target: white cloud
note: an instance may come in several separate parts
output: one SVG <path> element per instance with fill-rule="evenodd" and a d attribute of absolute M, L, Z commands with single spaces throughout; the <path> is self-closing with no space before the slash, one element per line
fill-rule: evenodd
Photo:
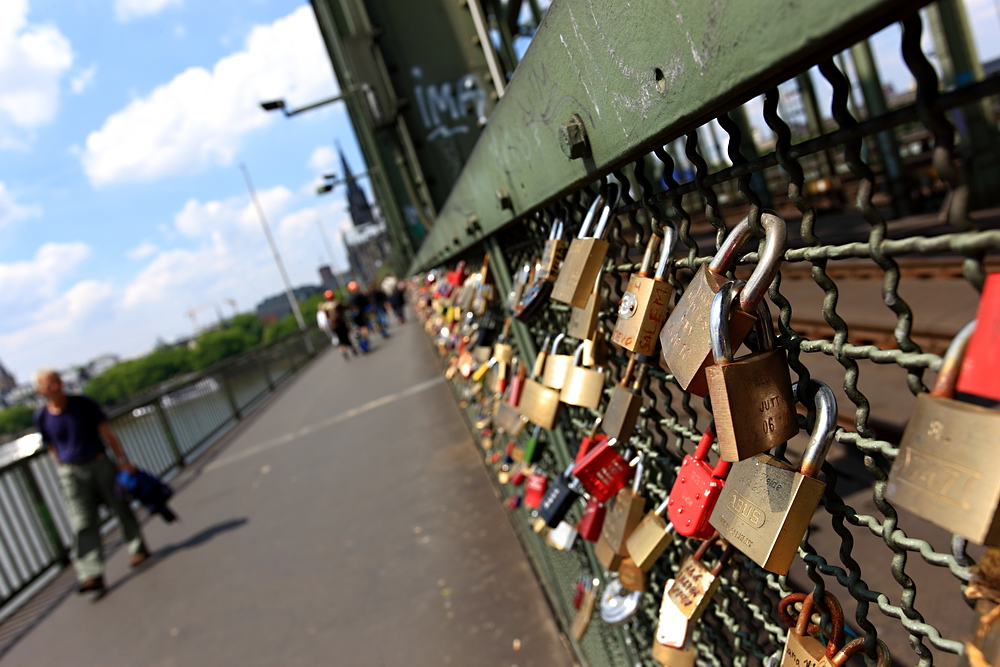
<path fill-rule="evenodd" d="M 40 216 L 42 212 L 41 207 L 24 205 L 17 203 L 12 195 L 8 192 L 4 183 L 0 182 L 0 229 L 17 221 L 34 217 Z"/>
<path fill-rule="evenodd" d="M 55 118 L 59 105 L 59 88 L 62 77 L 72 66 L 74 56 L 69 40 L 54 26 L 29 24 L 27 19 L 28 9 L 27 0 L 3 0 L 0 4 L 0 147 L 9 147 L 24 143 L 24 131 L 33 129 L 50 122 Z"/>
<path fill-rule="evenodd" d="M 149 181 L 173 174 L 197 172 L 210 165 L 230 165 L 245 134 L 274 122 L 274 118 L 260 109 L 259 101 L 281 97 L 311 101 L 330 94 L 335 85 L 313 12 L 307 4 L 271 25 L 254 27 L 246 41 L 244 49 L 217 62 L 211 71 L 201 67 L 190 68 L 108 118 L 102 127 L 88 136 L 81 157 L 85 171 L 92 184 L 98 186 L 127 181 Z"/>
<path fill-rule="evenodd" d="M 332 146 L 327 145 L 316 148 L 311 155 L 308 161 L 307 166 L 314 169 L 321 170 L 327 170 L 333 167 L 336 162 L 336 152 Z"/>
<path fill-rule="evenodd" d="M 144 242 L 138 246 L 126 252 L 126 256 L 130 259 L 137 260 L 146 258 L 156 253 L 159 249 L 157 245 L 148 242 Z"/>
<path fill-rule="evenodd" d="M 71 89 L 73 93 L 78 94 L 82 93 L 93 85 L 97 71 L 97 65 L 93 65 L 89 67 L 73 76 L 70 83 Z"/>
<path fill-rule="evenodd" d="M 189 237 L 200 237 L 216 233 L 261 234 L 261 223 L 256 209 L 247 197 L 235 197 L 222 201 L 201 202 L 194 199 L 189 200 L 175 217 L 175 226 L 180 233 Z M 293 193 L 283 186 L 257 192 L 258 200 L 270 225 L 287 211 L 293 202 Z"/>
<path fill-rule="evenodd" d="M 42 246 L 31 260 L 23 261 L 0 265 L 0 312 L 3 312 L 5 303 L 28 302 L 38 298 L 48 298 L 53 296 L 61 280 L 72 273 L 76 268 L 90 253 L 90 248 L 85 243 L 48 243 Z"/>
<path fill-rule="evenodd" d="M 170 6 L 182 6 L 182 0 L 115 0 L 114 9 L 117 20 L 123 22 L 155 15 Z"/>

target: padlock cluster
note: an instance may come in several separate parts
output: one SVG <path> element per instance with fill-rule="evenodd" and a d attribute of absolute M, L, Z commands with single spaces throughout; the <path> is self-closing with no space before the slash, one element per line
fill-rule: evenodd
<path fill-rule="evenodd" d="M 614 327 L 604 327 L 610 229 L 617 224 L 618 185 L 604 185 L 569 245 L 563 238 L 566 220 L 554 220 L 539 258 L 517 268 L 507 298 L 498 298 L 490 277 L 490 256 L 471 272 L 464 263 L 437 273 L 419 302 L 421 315 L 445 362 L 446 376 L 454 382 L 512 511 L 524 512 L 541 540 L 556 550 L 590 549 L 603 571 L 576 582 L 571 637 L 580 642 L 597 614 L 608 626 L 626 623 L 642 610 L 646 593 L 657 590 L 660 605 L 646 612 L 657 619 L 655 633 L 645 641 L 651 659 L 665 665 L 694 665 L 697 658 L 692 638 L 735 556 L 775 576 L 788 574 L 825 492 L 821 471 L 840 427 L 835 392 L 820 380 L 792 383 L 785 343 L 777 336 L 765 295 L 780 270 L 786 247 L 785 221 L 769 210 L 736 223 L 712 259 L 700 265 L 679 296 L 674 296 L 677 229 L 673 222 L 653 219 L 643 257 L 616 306 Z M 933 391 L 919 396 L 885 489 L 888 499 L 975 543 L 1000 546 L 1000 478 L 982 474 L 995 450 L 981 445 L 975 431 L 993 433 L 998 411 L 953 399 L 955 383 L 970 340 L 979 346 L 987 336 L 971 322 L 957 337 L 945 357 Z M 638 419 L 648 407 L 647 374 L 660 368 L 680 390 L 708 400 L 713 417 L 694 450 L 669 470 L 670 486 L 651 493 L 644 473 L 656 451 L 633 445 Z M 836 598 L 793 593 L 781 601 L 780 614 L 788 629 L 780 664 L 842 664 L 866 648 L 863 639 L 845 637 L 843 615 Z M 756 266 L 746 281 L 733 278 L 739 254 L 758 228 L 765 234 Z M 527 329 L 552 312 L 567 313 L 565 330 L 547 330 L 535 352 Z M 785 459 L 786 442 L 801 434 L 809 437 L 797 465 Z M 889 665 L 888 648 L 876 641 L 867 646 L 869 656 Z M 561 460 L 548 445 L 563 437 L 572 460 Z M 624 368 L 619 381 L 611 381 L 611 356 Z M 961 455 L 941 459 L 942 445 Z M 993 275 L 989 282 L 1000 301 L 1000 284 Z"/>

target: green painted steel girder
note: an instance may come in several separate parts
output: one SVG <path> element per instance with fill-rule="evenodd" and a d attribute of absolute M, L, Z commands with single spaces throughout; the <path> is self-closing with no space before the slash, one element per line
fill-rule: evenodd
<path fill-rule="evenodd" d="M 630 2 L 555 0 L 438 216 L 434 229 L 410 266 L 411 274 L 445 263 L 508 224 L 681 135 L 804 70 L 923 5 L 928 0 L 852 0 L 848 2 L 806 2 L 802 0 L 636 0 Z M 572 141 L 583 127 L 586 144 Z"/>

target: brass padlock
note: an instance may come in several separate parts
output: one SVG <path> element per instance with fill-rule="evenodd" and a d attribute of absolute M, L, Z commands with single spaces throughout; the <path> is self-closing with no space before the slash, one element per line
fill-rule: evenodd
<path fill-rule="evenodd" d="M 601 596 L 599 611 L 601 619 L 606 623 L 613 626 L 622 625 L 634 617 L 638 611 L 641 598 L 641 592 L 629 587 L 618 577 L 610 577 Z"/>
<path fill-rule="evenodd" d="M 555 424 L 560 404 L 559 397 L 559 391 L 545 385 L 537 380 L 537 373 L 544 364 L 547 353 L 543 344 L 538 354 L 532 375 L 525 380 L 520 400 L 517 407 L 518 411 L 525 416 L 532 422 L 545 429 L 551 429 Z M 546 345 L 550 339 L 546 338 Z"/>
<path fill-rule="evenodd" d="M 552 289 L 551 298 L 576 307 L 585 308 L 591 288 L 604 262 L 609 246 L 604 239 L 613 210 L 617 205 L 620 190 L 618 184 L 610 183 L 603 187 L 591 206 L 583 222 L 578 236 L 573 239 Z M 591 231 L 598 208 L 603 209 L 600 218 Z"/>
<path fill-rule="evenodd" d="M 568 371 L 573 365 L 573 355 L 569 354 L 558 354 L 558 348 L 560 343 L 567 335 L 563 333 L 559 333 L 556 337 L 546 358 L 542 375 L 542 383 L 549 387 L 557 390 L 562 388 L 565 382 Z"/>
<path fill-rule="evenodd" d="M 827 592 L 824 599 L 830 615 L 831 629 L 826 635 L 829 639 L 825 646 L 809 632 L 813 613 L 814 605 L 813 594 L 793 593 L 783 598 L 778 605 L 779 614 L 789 627 L 790 631 L 787 637 L 780 665 L 798 667 L 805 665 L 814 665 L 818 667 L 831 667 L 831 660 L 835 655 L 843 642 L 844 634 L 844 620 L 842 608 L 835 596 Z M 802 604 L 797 616 L 790 614 L 789 607 L 794 607 L 798 603 Z"/>
<path fill-rule="evenodd" d="M 722 460 L 732 462 L 739 461 L 769 450 L 793 437 L 799 430 L 787 358 L 784 348 L 776 348 L 770 313 L 764 300 L 757 305 L 757 338 L 760 350 L 734 360 L 733 347 L 728 335 L 728 325 L 731 305 L 738 297 L 743 281 L 731 281 L 724 284 L 714 298 L 710 314 L 710 328 L 715 364 L 705 368 Z"/>
<path fill-rule="evenodd" d="M 672 288 L 665 277 L 671 265 L 671 258 L 679 235 L 673 221 L 667 221 L 664 225 L 659 261 L 653 276 L 649 276 L 652 269 L 653 258 L 660 236 L 652 234 L 638 272 L 633 274 L 619 304 L 617 321 L 611 336 L 611 341 L 629 351 L 647 356 L 654 356 L 659 341 L 658 335 L 665 322 L 670 305 Z"/>
<path fill-rule="evenodd" d="M 632 591 L 643 592 L 646 590 L 646 574 L 631 557 L 624 557 L 621 562 L 618 573 L 620 582 L 622 586 Z"/>
<path fill-rule="evenodd" d="M 570 635 L 575 641 L 580 642 L 586 633 L 595 609 L 597 601 L 597 595 L 594 588 L 599 584 L 599 580 L 595 579 L 586 583 L 577 614 L 571 624 L 570 629 Z"/>
<path fill-rule="evenodd" d="M 673 375 L 683 390 L 699 396 L 707 396 L 708 388 L 704 370 L 712 361 L 711 337 L 709 327 L 709 313 L 714 295 L 728 279 L 723 274 L 735 265 L 740 248 L 750 236 L 750 222 L 747 216 L 734 228 L 710 263 L 701 266 L 669 316 L 660 333 L 661 362 Z M 761 301 L 779 269 L 784 251 L 786 232 L 784 220 L 772 212 L 761 213 L 761 221 L 766 233 L 766 243 L 758 264 L 740 295 L 740 308 L 734 312 L 730 325 L 730 336 L 733 346 L 738 347 L 753 327 L 757 302 Z"/>
<path fill-rule="evenodd" d="M 626 549 L 629 556 L 641 571 L 649 571 L 671 543 L 674 537 L 673 525 L 664 518 L 669 502 L 669 496 L 653 510 L 647 513 L 626 540 Z"/>
<path fill-rule="evenodd" d="M 701 543 L 695 554 L 686 558 L 676 576 L 675 584 L 669 592 L 669 597 L 685 617 L 696 623 L 706 609 L 721 584 L 720 574 L 735 553 L 735 548 L 729 543 L 711 571 L 701 562 L 708 549 L 715 541 L 714 537 Z"/>
<path fill-rule="evenodd" d="M 505 320 L 501 331 L 493 347 L 492 356 L 496 360 L 498 364 L 509 365 L 513 362 L 513 346 L 508 342 L 509 330 L 511 322 L 509 316 Z"/>
<path fill-rule="evenodd" d="M 519 412 L 517 408 L 504 401 L 500 400 L 495 403 L 494 410 L 493 425 L 497 430 L 502 431 L 513 438 L 518 437 L 529 421 L 528 417 Z"/>
<path fill-rule="evenodd" d="M 640 457 L 636 470 L 632 486 L 621 489 L 616 495 L 613 503 L 608 510 L 602 530 L 601 537 L 595 548 L 595 554 L 603 566 L 610 571 L 618 571 L 622 558 L 628 555 L 625 543 L 627 538 L 638 524 L 645 513 L 646 500 L 640 493 L 642 481 L 643 464 Z"/>
<path fill-rule="evenodd" d="M 899 451 L 891 469 L 886 495 L 890 501 L 947 530 L 978 544 L 1000 546 L 1000 514 L 998 510 L 1000 486 L 995 445 L 1000 427 L 1000 411 L 955 400 L 954 389 L 968 342 L 975 328 L 975 319 L 962 329 L 949 346 L 931 392 L 918 395 L 901 441 Z"/>
<path fill-rule="evenodd" d="M 553 223 L 549 236 L 544 245 L 541 259 L 536 272 L 535 280 L 554 281 L 557 277 L 566 252 L 567 244 L 563 238 L 564 223 L 557 218 Z"/>
<path fill-rule="evenodd" d="M 765 453 L 733 464 L 710 520 L 711 525 L 752 560 L 765 569 L 780 576 L 786 574 L 822 496 L 825 484 L 816 478 L 825 459 L 837 427 L 837 404 L 833 391 L 824 383 L 813 379 L 816 409 L 816 424 L 798 469 Z"/>
<path fill-rule="evenodd" d="M 582 365 L 583 352 L 585 343 L 581 343 L 576 350 L 573 359 L 575 364 L 570 368 L 560 392 L 560 401 L 566 404 L 595 409 L 599 406 L 603 395 L 605 377 L 604 368 L 589 368 Z"/>
<path fill-rule="evenodd" d="M 620 382 L 613 387 L 608 404 L 605 410 L 601 428 L 609 437 L 614 438 L 622 442 L 628 442 L 633 432 L 638 415 L 643 403 L 643 398 L 641 394 L 641 387 L 649 365 L 644 361 L 638 365 L 638 371 L 635 371 L 636 363 L 636 356 L 632 355 L 629 359 L 625 372 Z"/>
<path fill-rule="evenodd" d="M 600 292 L 603 279 L 603 264 L 595 279 L 593 290 L 583 308 L 572 307 L 567 332 L 568 336 L 581 340 L 588 340 L 593 338 L 598 324 L 598 318 L 603 302 L 603 297 Z"/>

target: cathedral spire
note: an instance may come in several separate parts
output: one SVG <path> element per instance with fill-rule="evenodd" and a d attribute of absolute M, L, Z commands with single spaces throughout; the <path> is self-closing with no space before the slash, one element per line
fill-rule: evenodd
<path fill-rule="evenodd" d="M 347 162 L 346 157 L 338 145 L 338 151 L 340 154 L 342 166 L 344 174 L 344 180 L 347 190 L 348 209 L 355 227 L 364 224 L 374 222 L 372 211 L 365 194 L 359 186 Z"/>

